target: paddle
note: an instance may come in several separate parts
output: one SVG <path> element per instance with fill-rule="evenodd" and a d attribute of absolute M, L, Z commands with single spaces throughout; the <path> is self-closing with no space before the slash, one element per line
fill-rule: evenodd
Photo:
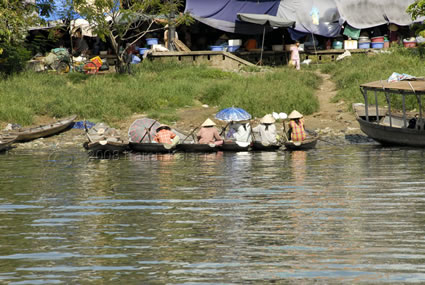
<path fill-rule="evenodd" d="M 189 136 L 193 135 L 193 133 L 200 127 L 195 127 L 197 128 L 194 128 L 190 134 L 185 137 L 185 139 L 180 143 L 184 143 Z"/>
<path fill-rule="evenodd" d="M 341 145 L 334 143 L 328 140 L 322 139 L 324 138 L 320 138 L 318 134 L 314 131 L 308 130 L 306 129 L 305 131 L 309 134 L 314 136 L 318 138 L 317 139 L 327 143 L 331 144 L 335 146 L 342 147 Z"/>
<path fill-rule="evenodd" d="M 222 136 L 223 136 L 224 133 L 227 128 L 230 124 L 232 122 L 228 122 L 224 128 L 222 128 L 222 130 L 219 135 Z"/>
<path fill-rule="evenodd" d="M 145 133 L 139 142 L 140 144 L 148 133 L 149 133 L 149 139 L 151 143 L 150 132 L 151 129 L 157 121 L 155 119 L 151 126 L 147 129 L 145 127 Z"/>
<path fill-rule="evenodd" d="M 86 120 L 85 119 L 83 124 L 85 129 L 85 133 L 87 137 L 89 140 L 89 142 L 93 142 L 93 141 L 88 133 L 88 129 L 86 124 Z"/>

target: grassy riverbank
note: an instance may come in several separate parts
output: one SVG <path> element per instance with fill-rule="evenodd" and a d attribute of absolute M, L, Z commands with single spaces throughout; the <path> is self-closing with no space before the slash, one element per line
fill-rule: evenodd
<path fill-rule="evenodd" d="M 404 73 L 420 77 L 425 76 L 425 59 L 420 49 L 410 49 L 400 48 L 391 50 L 387 53 L 363 55 L 356 55 L 345 59 L 341 61 L 331 63 L 320 67 L 321 71 L 332 75 L 332 79 L 336 84 L 338 91 L 337 96 L 332 99 L 335 102 L 343 100 L 351 106 L 351 103 L 360 102 L 364 101 L 363 97 L 359 89 L 360 84 L 380 80 L 386 80 L 393 72 Z M 412 109 L 417 107 L 415 98 L 409 98 L 408 107 Z M 380 104 L 386 104 L 382 95 Z M 374 104 L 374 98 L 370 98 L 370 102 Z"/>
<path fill-rule="evenodd" d="M 182 107 L 191 106 L 202 103 L 221 108 L 236 106 L 244 108 L 255 116 L 261 116 L 271 111 L 288 112 L 295 108 L 307 115 L 317 110 L 318 102 L 314 95 L 314 91 L 320 80 L 318 76 L 308 70 L 300 72 L 287 68 L 272 69 L 266 72 L 242 73 L 225 72 L 217 69 L 176 64 L 155 64 L 148 62 L 137 68 L 132 76 L 112 74 L 93 76 L 75 73 L 64 75 L 28 72 L 16 75 L 6 80 L 0 81 L 0 122 L 13 122 L 25 125 L 33 123 L 34 116 L 62 117 L 74 113 L 83 118 L 111 123 L 122 120 L 136 113 L 145 113 L 167 122 L 178 120 L 175 110 Z"/>

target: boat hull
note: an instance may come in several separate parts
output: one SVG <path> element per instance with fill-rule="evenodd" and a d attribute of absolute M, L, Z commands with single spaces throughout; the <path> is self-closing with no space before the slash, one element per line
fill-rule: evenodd
<path fill-rule="evenodd" d="M 218 147 L 211 147 L 210 145 L 206 144 L 178 144 L 177 146 L 177 150 L 184 152 L 214 152 L 218 151 Z"/>
<path fill-rule="evenodd" d="M 309 138 L 303 141 L 298 145 L 294 144 L 294 142 L 290 141 L 285 142 L 284 144 L 286 149 L 291 151 L 302 150 L 307 150 L 315 148 L 317 143 L 318 137 L 313 137 L 315 138 Z"/>
<path fill-rule="evenodd" d="M 372 122 L 368 122 L 360 117 L 357 117 L 357 121 L 359 122 L 360 128 L 367 136 L 384 145 L 412 146 L 413 147 L 425 147 L 425 131 L 423 130 L 410 129 L 406 128 L 393 127 L 382 125 L 377 124 Z"/>
<path fill-rule="evenodd" d="M 122 153 L 128 149 L 128 143 L 108 142 L 106 144 L 102 144 L 99 142 L 85 142 L 83 145 L 86 150 L 88 150 L 90 155 L 95 156 L 113 156 L 118 155 Z"/>
<path fill-rule="evenodd" d="M 141 143 L 131 142 L 130 141 L 129 146 L 132 151 L 143 153 L 168 153 L 173 152 L 176 148 L 174 147 L 170 149 L 165 148 L 163 144 L 153 143 Z"/>
<path fill-rule="evenodd" d="M 254 142 L 252 146 L 252 150 L 257 151 L 277 151 L 282 146 L 280 145 L 265 145 L 260 142 Z"/>
<path fill-rule="evenodd" d="M 248 151 L 250 147 L 250 145 L 246 146 L 241 146 L 236 143 L 230 142 L 232 143 L 225 143 L 218 147 L 221 151 L 235 152 L 239 152 Z"/>
<path fill-rule="evenodd" d="M 74 115 L 69 117 L 62 119 L 54 123 L 37 127 L 31 128 L 26 128 L 16 131 L 12 131 L 7 134 L 17 136 L 16 142 L 25 142 L 33 140 L 44 137 L 48 137 L 59 133 L 63 131 L 69 127 L 78 116 Z"/>
<path fill-rule="evenodd" d="M 12 144 L 16 141 L 16 136 L 1 137 L 0 135 L 0 152 L 6 151 L 6 150 L 10 149 Z"/>

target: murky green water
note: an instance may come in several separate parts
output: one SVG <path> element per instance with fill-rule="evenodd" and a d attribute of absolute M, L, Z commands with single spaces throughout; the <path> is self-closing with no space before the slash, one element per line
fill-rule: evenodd
<path fill-rule="evenodd" d="M 259 284 L 274 281 L 278 283 L 372 283 L 425 282 L 425 150 L 382 148 L 370 145 L 360 145 L 337 148 L 321 145 L 317 149 L 308 152 L 250 153 L 222 153 L 207 155 L 155 155 L 151 156 L 129 155 L 116 160 L 91 160 L 77 149 L 53 153 L 16 151 L 0 156 L 0 283 L 13 284 L 165 284 Z"/>

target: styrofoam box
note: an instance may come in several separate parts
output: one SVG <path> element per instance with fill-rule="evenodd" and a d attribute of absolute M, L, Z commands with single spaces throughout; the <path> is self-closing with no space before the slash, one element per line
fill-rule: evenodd
<path fill-rule="evenodd" d="M 242 44 L 242 40 L 240 39 L 230 39 L 232 40 L 228 40 L 228 45 L 231 46 L 241 46 Z"/>
<path fill-rule="evenodd" d="M 358 47 L 358 41 L 356 40 L 345 40 L 344 43 L 344 49 L 348 50 L 349 49 L 357 49 Z"/>

